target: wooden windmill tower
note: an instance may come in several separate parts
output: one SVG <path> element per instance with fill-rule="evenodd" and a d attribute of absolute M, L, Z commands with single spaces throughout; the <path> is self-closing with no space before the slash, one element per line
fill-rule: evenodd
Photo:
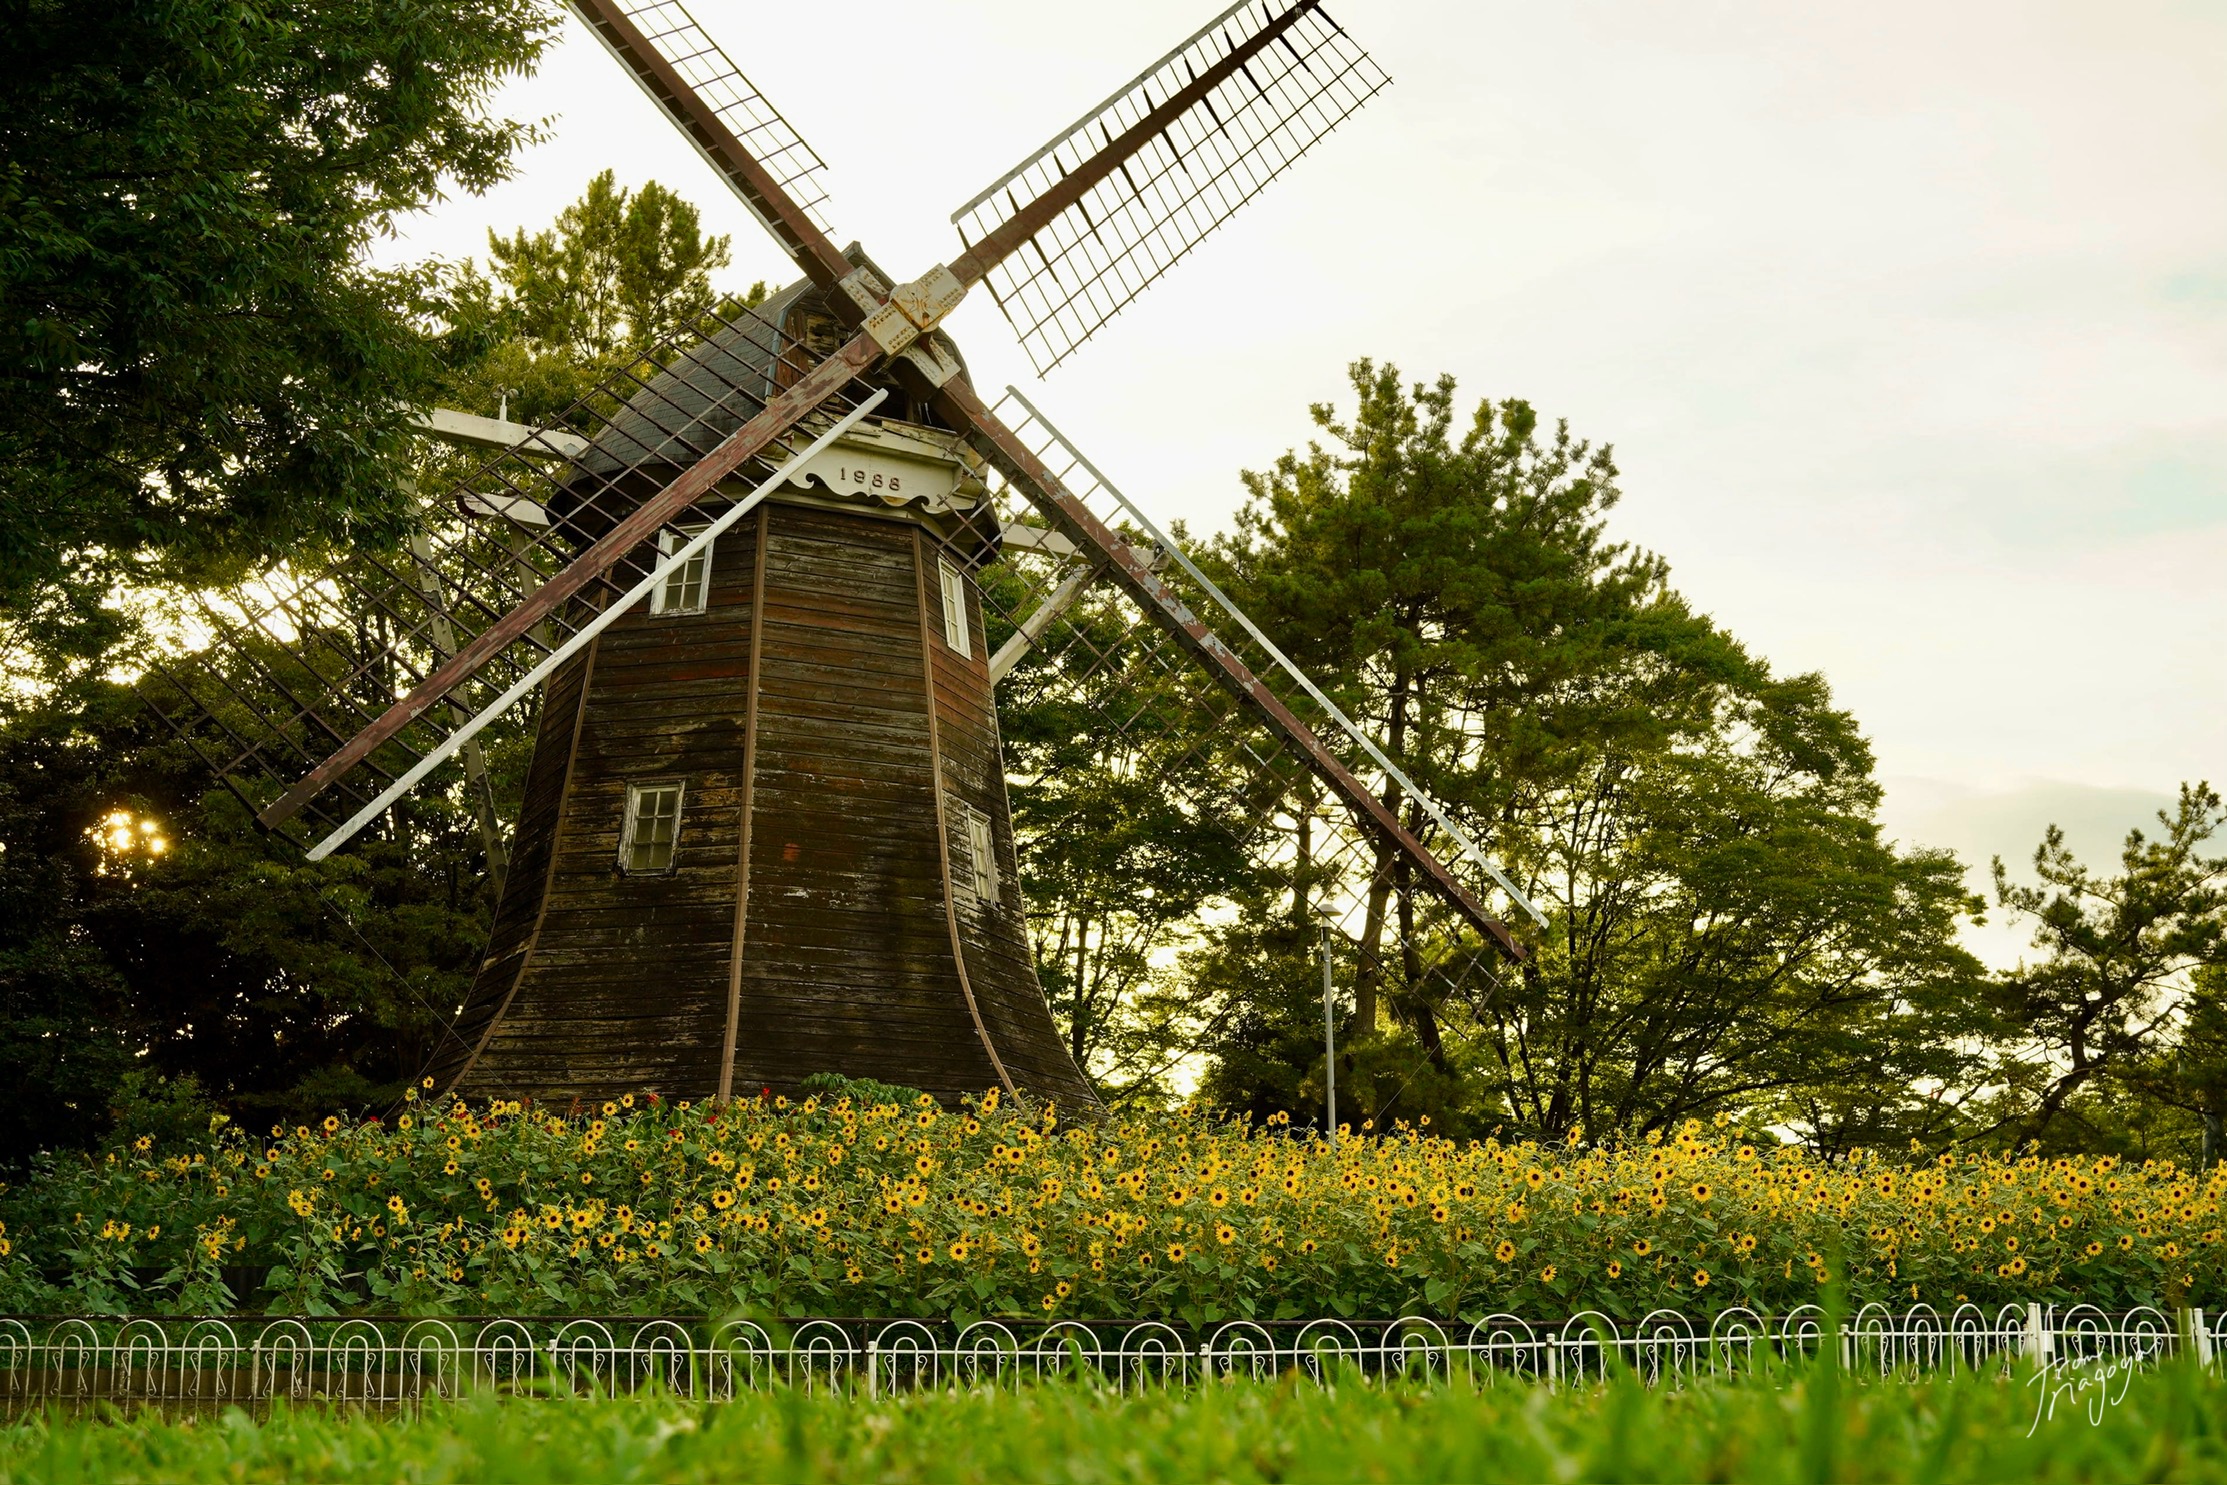
<path fill-rule="evenodd" d="M 1283 658 L 1240 614 L 1234 648 L 1196 610 L 1213 586 L 1020 400 L 1006 416 L 984 404 L 939 325 L 973 286 L 986 283 L 1042 369 L 1056 364 L 1231 212 L 1385 84 L 1381 73 L 1314 1 L 1242 0 L 957 213 L 965 251 L 902 285 L 825 234 L 815 157 L 677 4 L 572 0 L 573 8 L 773 233 L 805 278 L 756 311 L 719 311 L 615 375 L 555 427 L 515 431 L 403 547 L 265 579 L 205 611 L 219 643 L 166 669 L 156 684 L 166 713 L 221 750 L 220 772 L 272 829 L 315 832 L 314 859 L 380 823 L 452 757 L 477 774 L 472 738 L 491 720 L 538 693 L 533 752 L 491 940 L 471 992 L 430 1070 L 445 1089 L 562 1101 L 649 1088 L 682 1097 L 749 1095 L 825 1069 L 952 1093 L 995 1086 L 1090 1102 L 1031 966 L 994 684 L 1087 584 L 1110 585 L 1139 616 L 1159 665 L 1178 665 L 1339 808 L 1379 882 L 1416 883 L 1440 911 L 1438 932 L 1518 956 L 1515 940 L 1416 832 L 1432 823 L 1472 867 L 1510 888 L 1461 832 L 1294 670 L 1312 727 L 1249 657 Z M 985 611 L 982 572 L 1024 549 L 1066 563 L 1025 615 Z"/>

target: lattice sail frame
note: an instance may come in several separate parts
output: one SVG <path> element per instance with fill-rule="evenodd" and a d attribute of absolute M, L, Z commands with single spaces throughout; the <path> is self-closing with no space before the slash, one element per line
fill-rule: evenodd
<path fill-rule="evenodd" d="M 1158 622 L 1115 584 L 1093 576 L 1096 554 L 1074 550 L 1045 528 L 1028 495 L 992 473 L 990 499 L 943 547 L 953 563 L 977 562 L 992 545 L 1003 544 L 979 583 L 999 685 L 999 710 L 1004 720 L 1050 698 L 1088 721 L 1077 729 L 1078 750 L 1102 761 L 1124 753 L 1132 766 L 1150 767 L 1159 789 L 1191 817 L 1239 814 L 1252 825 L 1244 846 L 1297 922 L 1332 933 L 1337 984 L 1350 992 L 1358 975 L 1373 975 L 1387 1004 L 1405 995 L 1479 1011 L 1499 985 L 1500 951 L 1426 883 L 1401 871 L 1402 858 L 1316 780 L 1299 754 L 1213 680 Z M 1215 632 L 1354 774 L 1382 796 L 1390 779 L 1333 714 L 1280 671 L 1278 660 L 1225 607 L 1160 550 L 1154 568 L 1193 612 L 1215 618 Z M 1098 517 L 1144 552 L 1157 546 L 1130 518 L 1130 505 L 1015 391 L 993 409 Z M 1537 914 L 1487 861 L 1411 807 L 1406 822 L 1482 902 L 1500 892 Z M 1203 947 L 1236 907 L 1227 900 L 1211 902 L 1169 937 L 1176 951 Z M 1024 772 L 1009 733 L 1006 764 L 1016 796 L 1048 781 Z M 1206 1024 L 1231 1008 L 1205 1006 Z"/>
<path fill-rule="evenodd" d="M 616 0 L 611 7 L 626 18 L 684 85 L 696 94 L 733 137 L 768 171 L 775 183 L 825 235 L 833 232 L 826 215 L 825 163 L 678 0 Z M 634 64 L 592 23 L 590 29 L 630 72 Z M 745 195 L 745 202 L 778 237 L 782 229 Z M 720 161 L 706 153 L 707 162 L 725 174 Z"/>
<path fill-rule="evenodd" d="M 1286 30 L 1122 160 L 1118 167 L 988 272 L 986 283 L 1041 374 L 1056 366 L 1231 215 L 1390 82 L 1380 67 L 1312 0 L 1272 10 L 1265 0 L 1241 0 L 951 216 L 969 248 L 1101 155 L 1194 80 L 1294 11 L 1301 13 Z"/>
<path fill-rule="evenodd" d="M 261 811 L 464 647 L 483 636 L 671 478 L 711 453 L 717 439 L 756 416 L 774 390 L 809 371 L 816 361 L 756 311 L 716 308 L 611 374 L 535 437 L 480 462 L 397 539 L 325 563 L 281 564 L 232 590 L 184 595 L 170 615 L 175 642 L 152 662 L 142 693 L 251 810 Z M 445 698 L 334 781 L 277 829 L 297 843 L 315 840 L 351 818 L 654 569 L 661 533 L 684 533 L 677 519 L 618 559 L 536 625 L 500 647 Z M 728 476 L 715 500 L 695 505 L 683 519 L 692 527 L 734 490 L 762 481 L 855 407 L 867 390 L 856 381 L 827 399 Z M 427 785 L 455 789 L 459 774 L 480 772 L 469 753 Z"/>

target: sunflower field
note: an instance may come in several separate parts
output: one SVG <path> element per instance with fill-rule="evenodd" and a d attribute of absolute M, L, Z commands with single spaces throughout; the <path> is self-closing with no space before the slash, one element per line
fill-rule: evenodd
<path fill-rule="evenodd" d="M 726 1314 L 1167 1319 L 1517 1315 L 1554 1321 L 1589 1308 L 1623 1319 L 1663 1306 L 1701 1315 L 1736 1305 L 1783 1313 L 1841 1278 L 1852 1302 L 2215 1304 L 2222 1298 L 2222 1179 L 2155 1163 L 1962 1155 L 1904 1161 L 1868 1154 L 1830 1163 L 1695 1122 L 1643 1142 L 1597 1147 L 1444 1140 L 1419 1127 L 1340 1138 L 1174 1110 L 1064 1124 L 1051 1109 L 1014 1107 L 990 1093 L 962 1108 L 859 1094 L 693 1106 L 629 1098 L 568 1115 L 518 1104 L 410 1103 L 397 1117 L 244 1133 L 217 1115 L 207 1136 L 169 1144 L 141 1134 L 102 1154 L 45 1157 L 32 1179 L 0 1194 L 0 1310 L 16 1313 Z"/>

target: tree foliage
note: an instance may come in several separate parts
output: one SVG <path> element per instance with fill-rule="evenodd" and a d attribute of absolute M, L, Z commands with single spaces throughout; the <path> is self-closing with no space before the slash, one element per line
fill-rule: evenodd
<path fill-rule="evenodd" d="M 1081 601 L 1066 620 L 1081 638 L 1055 654 L 1033 649 L 1001 686 L 999 713 L 1024 899 L 1028 903 L 1035 969 L 1073 1058 L 1104 1094 L 1166 1096 L 1178 1063 L 1194 1048 L 1205 1025 L 1180 960 L 1202 942 L 1201 918 L 1257 896 L 1259 876 L 1252 856 L 1258 825 L 1212 735 L 1196 727 L 1172 678 L 1125 655 L 1124 632 L 1133 621 L 1120 600 L 1102 592 Z M 1015 574 L 986 574 L 992 588 L 1019 589 Z M 1005 604 L 993 597 L 984 612 L 996 614 Z"/>
<path fill-rule="evenodd" d="M 488 855 L 462 781 L 434 782 L 387 815 L 350 850 L 322 863 L 304 862 L 297 847 L 262 835 L 198 757 L 166 732 L 124 681 L 162 637 L 161 621 L 115 637 L 101 667 L 54 665 L 41 637 L 18 624 L 8 636 L 50 679 L 0 700 L 0 1045 L 0 1143 L 17 1153 L 90 1139 L 104 1124 L 127 1074 L 188 1080 L 233 1111 L 288 1118 L 390 1102 L 426 1062 L 474 975 L 494 901 Z M 703 239 L 694 209 L 653 184 L 634 194 L 614 187 L 606 173 L 550 231 L 513 236 L 601 283 L 611 242 L 621 241 L 633 265 L 615 278 L 639 290 L 609 356 L 667 332 L 704 304 L 724 245 Z M 536 363 L 575 380 L 597 352 L 573 340 L 541 341 L 529 327 L 563 326 L 563 296 L 581 291 L 560 272 L 488 280 L 467 264 L 426 278 L 445 283 L 437 397 L 455 401 L 498 386 L 502 368 Z M 277 685 L 302 696 L 346 676 L 370 698 L 396 694 L 398 645 L 424 666 L 426 636 L 395 636 L 388 615 L 345 612 L 345 595 L 296 619 L 327 626 L 317 645 L 232 650 L 201 681 L 209 707 L 234 724 L 258 692 Z M 531 714 L 512 713 L 479 737 L 500 809 L 512 810 L 530 752 Z M 123 589 L 125 602 L 150 615 L 176 611 L 187 595 L 182 572 Z M 429 492 L 464 458 L 419 442 L 406 465 Z"/>
<path fill-rule="evenodd" d="M 2113 1092 L 2160 1100 L 2206 1118 L 2213 1146 L 2227 1082 L 2227 1020 L 2218 997 L 2227 963 L 2227 857 L 2204 854 L 2227 820 L 2218 792 L 2203 783 L 2182 786 L 2175 810 L 2159 812 L 2157 838 L 2137 828 L 2126 836 L 2117 875 L 2103 875 L 2077 861 L 2057 826 L 2051 826 L 2033 856 L 2034 884 L 2017 882 L 1999 857 L 1993 864 L 1998 903 L 2031 926 L 2041 958 L 2002 977 L 1993 991 L 2008 1037 L 2001 1065 L 2003 1125 L 2013 1133 L 2081 1145 L 2108 1139 L 2125 1112 L 2110 1109 Z"/>
<path fill-rule="evenodd" d="M 1672 591 L 1663 561 L 1606 537 L 1618 491 L 1613 457 L 1516 401 L 1480 404 L 1462 420 L 1450 378 L 1408 387 L 1393 367 L 1353 366 L 1354 413 L 1315 407 L 1323 440 L 1247 479 L 1251 498 L 1217 555 L 1235 592 L 1408 773 L 1508 865 L 1550 916 L 1531 959 L 1453 1001 L 1411 950 L 1420 891 L 1387 856 L 1368 887 L 1339 1076 L 1356 1115 L 1507 1124 L 1544 1136 L 1654 1129 L 1696 1113 L 1771 1107 L 1808 1120 L 1823 1139 L 1912 1123 L 1911 1081 L 1963 1070 L 1946 1046 L 1979 970 L 1954 943 L 1955 918 L 1971 907 L 1945 854 L 1900 854 L 1879 843 L 1870 750 L 1817 676 L 1780 679 Z M 1320 1046 L 1290 987 L 1242 1012 L 1207 1086 L 1214 1096 L 1262 1111 L 1320 1077 L 1261 1080 L 1264 1045 Z M 1419 836 L 1451 852 L 1431 820 L 1387 776 L 1380 797 Z M 1845 1078 L 1861 1069 L 1893 1111 L 1848 1101 Z M 1264 988 L 1302 985 L 1297 970 L 1248 976 Z"/>
<path fill-rule="evenodd" d="M 491 268 L 506 292 L 504 304 L 519 335 L 585 360 L 603 360 L 647 344 L 712 308 L 711 272 L 730 264 L 730 238 L 702 235 L 699 209 L 653 180 L 637 191 L 618 185 L 613 171 L 606 169 L 591 180 L 583 197 L 563 210 L 553 226 L 530 236 L 520 227 L 507 239 L 489 233 Z"/>
<path fill-rule="evenodd" d="M 653 179 L 636 190 L 619 184 L 613 171 L 605 169 L 547 229 L 490 235 L 487 271 L 468 260 L 445 275 L 444 302 L 451 366 L 442 394 L 451 405 L 535 423 L 554 420 L 609 373 L 722 303 L 711 276 L 731 263 L 731 240 L 702 232 L 700 209 Z M 751 308 L 767 297 L 761 282 L 728 303 Z"/>
<path fill-rule="evenodd" d="M 98 616 L 91 603 L 117 581 L 194 580 L 313 541 L 343 541 L 393 524 L 402 509 L 403 415 L 440 374 L 424 270 L 369 267 L 366 246 L 450 183 L 475 191 L 501 178 L 532 127 L 487 114 L 491 89 L 536 60 L 560 13 L 546 0 L 469 0 L 437 6 L 353 0 L 205 0 L 92 6 L 33 0 L 0 33 L 0 480 L 0 616 L 46 618 L 57 635 Z"/>

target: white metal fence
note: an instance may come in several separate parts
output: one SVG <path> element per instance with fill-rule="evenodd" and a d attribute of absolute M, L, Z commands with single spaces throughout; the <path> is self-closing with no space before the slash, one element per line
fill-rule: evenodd
<path fill-rule="evenodd" d="M 1192 1330 L 1160 1322 L 944 1323 L 891 1319 L 694 1323 L 672 1319 L 0 1318 L 0 1407 L 105 1401 L 184 1408 L 264 1405 L 280 1399 L 391 1407 L 489 1389 L 587 1397 L 654 1388 L 705 1401 L 778 1385 L 874 1394 L 937 1387 L 1002 1387 L 1075 1376 L 1120 1389 L 1290 1374 L 1325 1384 L 1342 1377 L 1493 1385 L 1510 1380 L 1569 1384 L 1627 1371 L 1659 1386 L 1746 1373 L 1832 1354 L 1843 1368 L 1890 1378 L 1937 1371 L 2009 1374 L 2024 1364 L 2153 1360 L 2187 1350 L 2208 1367 L 2227 1350 L 2227 1316 L 2196 1310 L 1962 1306 L 1945 1315 L 1924 1304 L 1900 1311 L 1867 1305 L 1834 1333 L 1826 1314 L 1812 1306 L 1775 1318 L 1735 1308 L 1704 1320 L 1660 1310 L 1632 1323 L 1589 1312 L 1552 1325 L 1497 1314 L 1466 1325 L 1424 1320 L 1219 1323 Z"/>

